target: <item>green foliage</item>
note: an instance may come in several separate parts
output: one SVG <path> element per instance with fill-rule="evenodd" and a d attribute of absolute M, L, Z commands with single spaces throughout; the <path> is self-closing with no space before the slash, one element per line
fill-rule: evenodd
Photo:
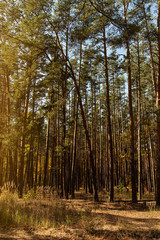
<path fill-rule="evenodd" d="M 23 198 L 26 199 L 34 199 L 36 195 L 36 194 L 34 190 L 35 189 L 30 189 L 32 190 L 29 190 L 27 194 L 25 194 Z"/>
<path fill-rule="evenodd" d="M 117 186 L 117 191 L 118 193 L 122 193 L 123 192 L 123 188 L 124 188 L 123 184 L 120 180 L 119 183 Z"/>

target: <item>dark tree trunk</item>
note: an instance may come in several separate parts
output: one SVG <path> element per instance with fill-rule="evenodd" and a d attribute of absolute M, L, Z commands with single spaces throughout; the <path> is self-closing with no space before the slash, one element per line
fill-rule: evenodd
<path fill-rule="evenodd" d="M 39 136 L 37 146 L 36 160 L 35 173 L 34 189 L 35 193 L 36 192 L 38 179 L 38 162 L 39 156 L 40 142 L 40 133 Z"/>
<path fill-rule="evenodd" d="M 157 69 L 157 93 L 156 97 L 157 113 L 157 154 L 156 171 L 156 205 L 159 206 L 160 206 L 160 3 L 158 0 L 158 9 L 157 26 L 157 37 L 158 35 L 157 44 L 157 64 L 158 62 Z"/>
<path fill-rule="evenodd" d="M 138 71 L 137 80 L 138 78 L 137 89 L 138 96 L 137 101 L 138 106 L 137 108 L 138 112 L 137 110 L 138 116 L 137 114 L 138 136 L 138 198 L 140 201 L 141 197 L 141 181 L 142 169 L 142 165 L 141 148 L 141 83 L 140 85 L 141 73 L 140 59 L 139 44 L 139 36 L 137 36 L 137 46 L 138 62 Z"/>
<path fill-rule="evenodd" d="M 50 130 L 50 116 L 48 116 L 47 128 L 46 139 L 45 155 L 44 170 L 44 177 L 43 181 L 44 195 L 45 197 L 45 187 L 47 186 L 48 182 L 48 171 L 49 155 L 49 146 Z"/>
<path fill-rule="evenodd" d="M 52 147 L 51 162 L 50 177 L 50 185 L 53 189 L 54 183 L 54 175 L 55 171 L 54 171 L 56 167 L 55 164 L 56 164 L 55 159 L 55 153 L 56 143 L 55 145 L 56 141 L 56 119 L 54 114 L 53 119 L 53 125 L 52 129 L 53 127 L 52 132 L 53 130 L 52 135 Z"/>

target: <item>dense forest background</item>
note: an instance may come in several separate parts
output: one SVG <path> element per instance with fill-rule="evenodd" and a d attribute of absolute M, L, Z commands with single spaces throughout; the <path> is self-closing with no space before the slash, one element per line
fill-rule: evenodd
<path fill-rule="evenodd" d="M 56 0 L 1 0 L 0 73 L 0 186 L 9 183 L 11 187 L 18 187 L 19 198 L 30 189 L 36 190 L 37 186 L 50 187 L 62 197 L 74 197 L 74 191 L 84 187 L 86 192 L 94 193 L 94 198 L 98 202 L 98 192 L 105 189 L 110 195 L 110 201 L 114 201 L 114 187 L 123 185 L 128 191 L 132 191 L 132 201 L 135 202 L 142 197 L 144 191 L 154 192 L 157 204 L 160 205 L 160 57 L 160 1 L 131 0 L 80 0 Z"/>

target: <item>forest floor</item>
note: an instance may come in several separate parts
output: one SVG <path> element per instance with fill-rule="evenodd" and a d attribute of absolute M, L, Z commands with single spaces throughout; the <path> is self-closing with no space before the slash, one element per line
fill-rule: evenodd
<path fill-rule="evenodd" d="M 100 197 L 100 203 L 95 203 L 90 196 L 86 197 L 81 193 L 77 193 L 75 200 L 69 200 L 54 198 L 47 199 L 32 197 L 23 199 L 19 199 L 9 193 L 4 193 L 0 198 L 0 239 L 4 239 L 13 240 L 17 239 L 30 240 L 56 240 L 60 239 L 67 240 L 71 239 L 78 240 L 103 240 L 101 239 L 118 240 L 122 239 L 127 240 L 140 239 L 144 240 L 151 239 L 160 239 L 160 209 L 156 209 L 154 201 L 140 202 L 136 204 L 132 204 L 129 200 L 121 201 L 121 197 L 118 197 L 116 203 L 109 203 L 107 199 L 108 198 Z"/>

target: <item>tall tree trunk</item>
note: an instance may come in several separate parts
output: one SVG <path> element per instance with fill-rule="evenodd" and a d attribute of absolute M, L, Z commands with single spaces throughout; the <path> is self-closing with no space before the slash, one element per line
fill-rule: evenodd
<path fill-rule="evenodd" d="M 98 176 L 97 173 L 97 112 L 96 97 L 96 84 L 94 84 L 94 152 L 95 166 L 95 171 L 97 176 Z"/>
<path fill-rule="evenodd" d="M 160 206 L 160 1 L 158 1 L 158 9 L 157 26 L 157 61 L 158 65 L 157 66 L 157 93 L 156 97 L 157 113 L 157 154 L 156 171 L 156 205 L 159 206 Z"/>
<path fill-rule="evenodd" d="M 10 82 L 8 70 L 7 68 L 6 79 L 6 95 L 7 111 L 7 132 L 9 136 L 10 133 Z M 9 146 L 8 145 L 7 156 L 7 160 L 9 167 L 9 181 L 12 182 L 13 180 L 13 167 L 12 152 Z M 7 171 L 8 173 L 8 168 Z"/>
<path fill-rule="evenodd" d="M 73 199 L 74 197 L 74 190 L 75 176 L 75 172 L 76 156 L 76 149 L 77 133 L 77 126 L 78 118 L 78 114 L 79 100 L 77 95 L 77 97 L 75 96 L 76 97 L 75 106 L 75 117 L 74 115 L 75 119 L 74 126 L 73 143 L 73 150 L 72 157 L 71 174 L 71 195 Z M 78 79 L 79 89 L 80 87 L 80 75 L 81 69 L 82 53 L 82 40 L 80 43 L 80 51 L 79 68 Z"/>
<path fill-rule="evenodd" d="M 109 148 L 108 133 L 108 127 L 107 118 L 106 116 L 106 120 L 105 124 L 106 122 L 105 131 L 106 144 L 105 148 L 106 146 L 105 157 L 105 179 L 106 191 L 108 192 L 110 191 L 109 187 L 110 188 L 109 184 L 110 180 L 110 168 L 109 153 Z"/>
<path fill-rule="evenodd" d="M 59 94 L 58 94 L 57 99 L 58 104 L 57 105 L 57 147 L 58 145 L 57 152 L 57 171 L 56 176 L 57 174 L 57 183 L 56 188 L 57 186 L 57 191 L 59 190 L 60 182 L 60 158 L 59 154 L 60 156 L 59 152 L 60 138 L 60 116 L 59 111 L 60 111 L 59 107 L 60 109 L 59 102 Z M 60 87 L 59 86 L 59 82 L 58 84 L 58 92 L 59 92 Z"/>
<path fill-rule="evenodd" d="M 29 76 L 25 98 L 24 108 L 23 115 L 23 124 L 22 129 L 21 144 L 20 161 L 18 175 L 18 190 L 19 196 L 21 199 L 23 195 L 24 179 L 24 167 L 25 151 L 25 145 L 26 139 L 25 135 L 27 119 L 28 110 L 29 100 L 31 84 L 31 76 Z M 29 69 L 31 67 L 30 65 Z"/>
<path fill-rule="evenodd" d="M 86 161 L 85 165 L 86 167 L 85 166 L 86 171 L 85 176 L 85 191 L 87 194 L 88 188 L 86 187 L 89 187 L 89 174 L 90 176 L 89 172 L 89 168 L 88 155 L 88 148 L 86 136 L 85 137 L 85 157 Z M 87 92 L 85 88 L 85 114 L 86 122 L 88 122 L 88 116 L 87 118 L 88 114 L 88 106 L 87 108 L 88 104 L 87 97 Z M 87 126 L 88 128 L 88 125 Z"/>
<path fill-rule="evenodd" d="M 32 106 L 32 130 L 30 140 L 30 155 L 29 153 L 30 161 L 30 170 L 29 185 L 32 189 L 34 185 L 34 127 L 35 111 L 35 91 L 36 81 L 34 78 L 33 83 L 33 91 Z"/>
<path fill-rule="evenodd" d="M 152 182 L 153 192 L 155 192 L 155 175 L 154 168 L 155 170 L 154 164 L 155 166 L 154 161 L 153 146 L 152 140 L 151 137 L 151 133 L 149 127 L 149 123 L 148 125 L 149 139 L 150 150 L 150 154 L 151 166 L 151 170 Z"/>
<path fill-rule="evenodd" d="M 137 34 L 137 46 L 138 62 L 138 72 L 137 76 L 138 82 L 137 86 L 138 90 L 137 93 L 138 91 L 138 112 L 137 119 L 138 125 L 137 123 L 138 127 L 138 198 L 140 201 L 141 197 L 141 179 L 142 167 L 141 150 L 141 88 L 140 81 L 141 75 L 140 60 L 139 43 L 139 37 Z"/>
<path fill-rule="evenodd" d="M 63 182 L 64 186 L 65 195 L 66 199 L 68 199 L 69 189 L 69 173 L 67 153 L 66 151 L 67 151 L 65 144 L 66 138 L 66 105 L 67 87 L 67 76 L 68 70 L 67 66 L 68 50 L 68 43 L 69 25 L 69 21 L 67 22 L 66 35 L 66 50 L 65 55 L 66 57 L 65 62 L 66 60 L 65 69 L 65 73 L 62 85 L 63 103 L 62 111 L 63 113 L 63 132 L 62 147 L 63 151 L 62 158 L 62 163 L 64 174 L 63 178 L 61 178 Z"/>
<path fill-rule="evenodd" d="M 16 188 L 18 184 L 17 183 L 17 174 L 18 160 L 18 148 L 19 148 L 18 144 L 18 140 L 16 140 L 15 148 L 14 153 L 14 181 Z"/>
<path fill-rule="evenodd" d="M 99 183 L 101 188 L 104 187 L 104 171 L 102 152 L 102 117 L 101 102 L 101 86 L 99 81 L 99 113 L 100 111 L 99 116 L 100 114 L 99 118 L 100 116 L 99 122 L 100 120 L 100 124 L 99 129 L 100 127 L 99 134 L 99 167 L 98 165 L 99 171 L 98 170 L 99 175 L 99 179 L 98 177 Z"/>
<path fill-rule="evenodd" d="M 137 198 L 136 181 L 136 170 L 134 152 L 134 124 L 133 113 L 132 100 L 132 96 L 131 77 L 131 69 L 130 54 L 129 39 L 127 27 L 127 9 L 126 2 L 125 0 L 121 0 L 123 1 L 123 6 L 124 22 L 126 43 L 127 57 L 127 65 L 128 83 L 128 90 L 129 106 L 130 124 L 130 150 L 131 168 L 131 172 L 132 190 L 132 202 L 135 203 L 137 202 Z"/>
<path fill-rule="evenodd" d="M 112 139 L 112 131 L 111 127 L 110 112 L 110 106 L 109 89 L 109 83 L 108 68 L 107 51 L 106 44 L 106 40 L 105 27 L 103 24 L 103 38 L 104 56 L 104 62 L 105 72 L 106 90 L 106 102 L 107 120 L 107 130 L 108 134 L 109 152 L 110 170 L 110 180 L 109 178 L 110 184 L 110 201 L 113 202 L 114 200 L 114 163 L 113 156 Z"/>
<path fill-rule="evenodd" d="M 118 185 L 118 184 L 121 179 L 119 178 L 120 176 L 119 172 L 120 173 L 119 169 L 120 170 L 118 158 L 117 155 L 118 157 L 117 149 L 117 145 L 118 141 L 117 143 L 116 127 L 116 121 L 115 114 L 116 116 L 116 111 L 115 107 L 116 109 L 115 102 L 116 104 L 115 99 L 115 88 L 114 73 L 113 74 L 113 116 L 112 114 L 113 118 L 112 116 L 113 121 L 112 119 L 113 133 L 113 147 L 114 151 L 113 151 L 115 166 L 116 177 L 115 178 L 115 184 Z M 118 131 L 119 133 L 119 128 Z"/>
<path fill-rule="evenodd" d="M 49 155 L 49 146 L 50 130 L 50 117 L 48 114 L 47 127 L 46 142 L 45 152 L 45 156 L 44 169 L 44 177 L 43 181 L 44 195 L 45 197 L 45 187 L 47 186 L 48 182 L 48 171 Z"/>
<path fill-rule="evenodd" d="M 40 142 L 40 135 L 39 133 L 38 139 L 37 148 L 36 159 L 35 174 L 34 189 L 35 193 L 37 189 L 38 177 L 38 162 L 39 156 Z"/>
<path fill-rule="evenodd" d="M 53 119 L 53 124 L 52 129 L 53 127 L 52 132 L 52 148 L 51 161 L 50 176 L 50 185 L 53 189 L 54 183 L 54 175 L 55 171 L 54 171 L 56 167 L 55 164 L 56 163 L 55 160 L 55 156 L 56 140 L 56 118 L 54 114 Z"/>
<path fill-rule="evenodd" d="M 40 151 L 39 155 L 40 153 L 39 162 L 39 168 L 38 181 L 38 185 L 41 186 L 42 176 L 42 155 L 41 144 L 40 146 Z"/>

